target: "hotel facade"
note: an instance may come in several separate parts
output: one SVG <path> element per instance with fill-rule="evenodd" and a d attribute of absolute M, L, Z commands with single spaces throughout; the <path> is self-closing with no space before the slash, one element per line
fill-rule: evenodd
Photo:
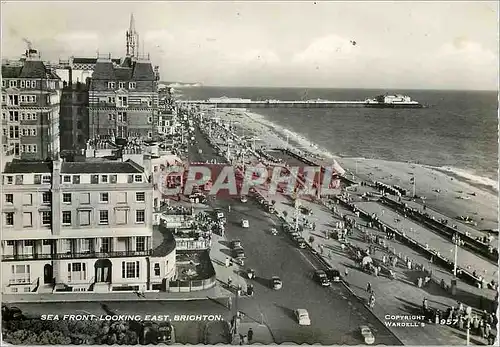
<path fill-rule="evenodd" d="M 169 280 L 175 276 L 176 258 L 175 241 L 167 236 L 153 244 L 153 186 L 150 172 L 129 159 L 125 162 L 108 161 L 98 162 L 12 162 L 7 164 L 3 173 L 2 210 L 2 290 L 3 294 L 68 292 L 75 291 L 96 292 L 166 290 Z"/>

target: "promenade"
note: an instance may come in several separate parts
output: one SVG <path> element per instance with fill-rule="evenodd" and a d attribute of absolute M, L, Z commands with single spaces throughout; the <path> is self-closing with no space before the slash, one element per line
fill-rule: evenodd
<path fill-rule="evenodd" d="M 306 228 L 302 231 L 302 235 L 308 243 L 313 236 L 312 247 L 317 250 L 330 265 L 341 272 L 347 285 L 353 293 L 366 303 L 368 298 L 366 290 L 367 283 L 371 283 L 376 296 L 376 303 L 373 311 L 379 320 L 385 323 L 391 321 L 386 319 L 386 315 L 419 315 L 423 299 L 427 298 L 431 307 L 445 311 L 448 307 L 458 307 L 457 300 L 463 298 L 459 295 L 454 297 L 435 283 L 425 288 L 417 288 L 416 279 L 424 274 L 420 271 L 407 269 L 404 262 L 400 260 L 396 269 L 396 281 L 383 276 L 376 277 L 361 271 L 354 261 L 341 246 L 341 242 L 333 238 L 325 238 L 325 232 L 332 231 L 334 223 L 342 220 L 339 215 L 335 216 L 325 206 L 310 202 L 302 201 L 302 205 L 312 209 L 313 215 L 306 218 L 311 222 L 317 223 L 314 231 Z M 405 345 L 458 345 L 465 344 L 466 334 L 448 326 L 430 324 L 424 321 L 425 326 L 409 328 L 395 327 L 390 328 Z M 286 210 L 288 219 L 293 226 L 292 220 L 296 211 L 286 197 L 273 197 L 277 202 L 277 211 L 281 214 Z M 396 249 L 397 253 L 405 254 L 416 262 L 427 264 L 426 260 L 407 247 L 397 242 L 390 242 L 390 247 Z M 367 249 L 370 244 L 365 241 L 362 234 L 359 230 L 355 230 L 349 241 L 353 245 Z M 436 270 L 435 276 L 451 281 L 451 275 Z M 487 342 L 483 339 L 473 335 L 470 342 L 481 345 Z M 354 216 L 350 211 L 336 205 L 339 214 Z M 379 249 L 374 258 L 380 261 L 383 254 Z M 472 301 L 466 297 L 463 297 L 464 301 Z M 347 278 L 345 274 L 346 268 L 348 272 Z M 378 232 L 373 229 L 372 234 Z"/>

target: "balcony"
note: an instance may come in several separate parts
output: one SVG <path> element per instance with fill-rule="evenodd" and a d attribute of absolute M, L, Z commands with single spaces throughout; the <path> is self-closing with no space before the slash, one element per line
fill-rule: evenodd
<path fill-rule="evenodd" d="M 27 254 L 7 255 L 3 255 L 2 258 L 3 261 L 14 261 L 37 260 L 51 260 L 74 259 L 97 258 L 117 258 L 126 257 L 149 256 L 152 254 L 152 250 L 147 250 L 143 251 L 124 251 L 102 252 L 73 252 L 53 254 Z"/>

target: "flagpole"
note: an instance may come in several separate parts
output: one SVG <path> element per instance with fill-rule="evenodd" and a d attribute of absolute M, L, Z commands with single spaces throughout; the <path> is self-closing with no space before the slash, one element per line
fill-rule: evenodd
<path fill-rule="evenodd" d="M 417 196 L 416 195 L 416 183 L 415 176 L 413 176 L 413 197 Z"/>

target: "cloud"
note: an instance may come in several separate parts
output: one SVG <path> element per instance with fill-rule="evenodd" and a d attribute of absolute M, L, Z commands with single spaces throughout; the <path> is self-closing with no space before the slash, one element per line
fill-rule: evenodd
<path fill-rule="evenodd" d="M 347 57 L 359 56 L 361 53 L 361 48 L 357 43 L 353 45 L 353 40 L 334 35 L 327 36 L 316 39 L 304 50 L 295 54 L 292 58 L 292 63 L 319 64 L 327 63 L 334 59 L 344 59 Z"/>

